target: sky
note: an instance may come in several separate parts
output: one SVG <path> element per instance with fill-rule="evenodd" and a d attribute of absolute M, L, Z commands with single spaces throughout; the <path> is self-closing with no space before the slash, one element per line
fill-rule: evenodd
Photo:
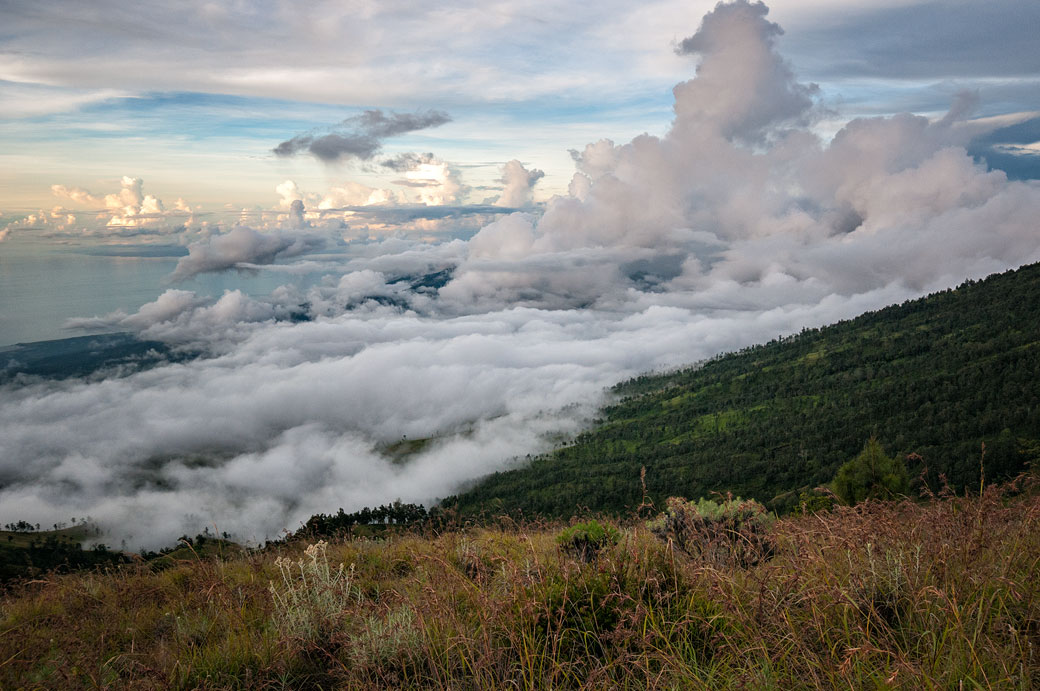
<path fill-rule="evenodd" d="M 646 371 L 672 368 L 1040 260 L 1040 3 L 1030 0 L 918 2 L 914 0 L 750 2 L 428 3 L 396 2 L 0 3 L 0 259 L 83 247 L 131 262 L 164 257 L 168 270 L 142 303 L 64 320 L 67 335 L 123 330 L 205 355 L 194 360 L 74 381 L 16 381 L 0 398 L 0 521 L 50 522 L 89 514 L 114 539 L 151 547 L 211 525 L 253 542 L 295 527 L 313 513 L 401 499 L 428 502 L 549 448 L 587 425 L 615 382 Z M 385 450 L 403 437 L 435 439 L 407 463 L 395 463 Z M 219 295 L 197 287 L 207 275 L 227 280 Z"/>
<path fill-rule="evenodd" d="M 4 0 L 0 55 L 0 209 L 7 216 L 53 209 L 94 210 L 51 191 L 52 185 L 86 189 L 98 195 L 118 192 L 123 176 L 143 179 L 146 190 L 172 209 L 178 199 L 207 211 L 278 206 L 276 187 L 291 178 L 305 194 L 323 198 L 348 183 L 394 191 L 399 199 L 417 201 L 416 188 L 394 184 L 403 176 L 379 163 L 403 153 L 430 153 L 456 171 L 468 192 L 452 200 L 475 203 L 500 195 L 503 164 L 511 160 L 545 172 L 533 195 L 540 201 L 565 192 L 574 168 L 569 152 L 601 137 L 624 142 L 641 133 L 663 134 L 672 119 L 671 87 L 690 76 L 698 58 L 674 50 L 715 3 L 691 1 L 566 3 L 542 2 L 259 2 L 35 2 Z M 1035 0 L 915 2 L 911 0 L 779 0 L 770 5 L 770 19 L 784 27 L 777 43 L 801 80 L 820 85 L 819 101 L 834 112 L 814 124 L 819 132 L 832 135 L 840 123 L 857 116 L 903 112 L 940 116 L 959 91 L 979 92 L 975 117 L 1040 111 L 1040 54 L 1035 37 L 1040 15 Z M 314 132 L 326 134 L 371 110 L 405 116 L 436 111 L 444 121 L 378 138 L 380 155 L 323 159 L 304 150 L 290 157 L 275 154 L 278 144 Z M 1033 151 L 1040 127 L 1034 122 L 1006 144 L 1007 151 Z M 1007 165 L 1036 176 L 1038 166 L 1018 158 Z"/>

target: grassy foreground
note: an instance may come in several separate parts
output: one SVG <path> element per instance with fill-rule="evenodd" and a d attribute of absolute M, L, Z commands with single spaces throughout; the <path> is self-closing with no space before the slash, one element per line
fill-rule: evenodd
<path fill-rule="evenodd" d="M 556 541 L 563 525 L 458 529 L 436 535 L 401 534 L 310 545 L 300 542 L 231 558 L 187 560 L 160 571 L 141 563 L 99 573 L 50 576 L 18 586 L 0 599 L 0 688 L 649 688 L 1040 688 L 1040 492 L 991 487 L 980 497 L 877 503 L 778 520 L 771 526 L 769 556 L 747 567 L 714 549 L 692 556 L 651 533 L 642 520 L 623 525 L 599 551 L 570 551 Z"/>

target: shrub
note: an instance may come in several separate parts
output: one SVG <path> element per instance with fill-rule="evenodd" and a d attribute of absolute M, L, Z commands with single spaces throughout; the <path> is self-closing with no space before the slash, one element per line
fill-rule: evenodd
<path fill-rule="evenodd" d="M 770 533 L 775 518 L 757 501 L 728 498 L 720 503 L 702 498 L 694 503 L 678 497 L 670 497 L 666 503 L 666 510 L 656 519 L 648 524 L 648 528 L 660 538 L 671 543 L 692 557 L 702 559 L 715 566 L 735 565 L 741 567 L 752 566 L 772 556 L 775 547 Z"/>
<path fill-rule="evenodd" d="M 312 642 L 331 633 L 337 621 L 351 600 L 360 602 L 360 591 L 353 585 L 354 571 L 353 563 L 347 570 L 341 562 L 337 570 L 330 569 L 326 553 L 327 544 L 324 540 L 308 546 L 304 553 L 305 557 L 294 562 L 286 557 L 278 557 L 275 561 L 282 578 L 281 589 L 272 581 L 268 587 L 274 599 L 278 627 L 290 637 L 307 642 Z"/>
<path fill-rule="evenodd" d="M 557 536 L 557 542 L 565 551 L 586 562 L 594 560 L 599 551 L 608 546 L 616 545 L 620 538 L 620 532 L 613 526 L 593 519 L 586 522 L 576 524 L 565 529 Z"/>

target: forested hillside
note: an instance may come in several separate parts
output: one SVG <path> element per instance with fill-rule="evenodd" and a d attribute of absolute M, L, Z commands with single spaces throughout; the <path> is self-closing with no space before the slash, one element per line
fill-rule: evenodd
<path fill-rule="evenodd" d="M 799 492 L 829 482 L 841 464 L 856 455 L 868 438 L 875 435 L 889 454 L 905 458 L 912 478 L 926 469 L 930 485 L 938 487 L 942 473 L 956 489 L 978 485 L 981 472 L 988 482 L 1008 478 L 1040 456 L 1040 265 L 1032 265 L 822 328 L 722 356 L 677 373 L 639 377 L 615 387 L 620 401 L 604 411 L 604 421 L 569 445 L 517 469 L 492 475 L 466 492 L 442 502 L 465 513 L 484 511 L 565 517 L 586 508 L 595 512 L 627 511 L 641 503 L 640 470 L 645 466 L 648 495 L 659 507 L 667 496 L 698 497 L 721 491 L 758 499 L 781 511 L 797 505 Z"/>

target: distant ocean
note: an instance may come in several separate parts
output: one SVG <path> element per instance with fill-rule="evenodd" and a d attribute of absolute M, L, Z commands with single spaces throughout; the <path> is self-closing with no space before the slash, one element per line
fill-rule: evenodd
<path fill-rule="evenodd" d="M 68 318 L 100 316 L 119 310 L 132 313 L 170 288 L 194 291 L 201 296 L 219 297 L 224 291 L 237 289 L 254 296 L 264 296 L 279 286 L 287 284 L 311 284 L 320 279 L 317 275 L 298 276 L 277 272 L 228 272 L 204 275 L 174 285 L 164 281 L 186 250 L 177 246 L 107 246 L 79 247 L 44 245 L 12 238 L 0 244 L 0 346 L 84 335 L 84 331 L 67 329 L 63 326 Z"/>

